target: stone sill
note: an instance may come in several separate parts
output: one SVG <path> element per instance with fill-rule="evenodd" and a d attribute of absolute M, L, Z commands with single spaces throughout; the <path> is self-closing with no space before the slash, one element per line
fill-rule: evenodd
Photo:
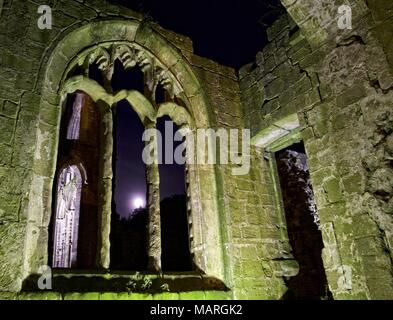
<path fill-rule="evenodd" d="M 174 293 L 175 292 L 149 293 L 105 292 L 85 292 L 81 293 L 77 292 L 65 293 L 67 292 L 43 291 L 38 292 L 21 292 L 17 293 L 5 292 L 0 292 L 0 301 L 3 300 L 232 300 L 233 298 L 231 292 L 221 291 L 193 291 Z"/>
<path fill-rule="evenodd" d="M 85 270 L 53 270 L 52 279 L 52 290 L 59 292 L 130 292 L 152 294 L 168 292 L 208 291 L 230 291 L 221 280 L 194 272 L 168 272 L 161 274 L 156 274 L 145 272 L 96 272 L 98 271 L 88 272 Z M 23 291 L 39 291 L 37 286 L 39 275 L 32 275 L 23 282 Z"/>

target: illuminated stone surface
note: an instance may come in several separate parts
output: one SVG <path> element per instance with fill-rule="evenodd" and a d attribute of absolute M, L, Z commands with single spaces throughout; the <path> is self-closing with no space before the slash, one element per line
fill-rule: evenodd
<path fill-rule="evenodd" d="M 268 31 L 270 43 L 257 55 L 256 63 L 241 68 L 238 75 L 234 70 L 193 54 L 191 40 L 148 23 L 140 24 L 141 15 L 99 0 L 58 2 L 54 10 L 53 30 L 36 29 L 37 7 L 33 2 L 12 0 L 0 3 L 0 299 L 227 299 L 280 299 L 288 291 L 283 277 L 292 275 L 296 269 L 286 231 L 285 219 L 279 214 L 276 183 L 268 160 L 258 147 L 252 147 L 250 172 L 243 176 L 231 176 L 231 166 L 202 166 L 190 168 L 191 217 L 194 228 L 192 248 L 196 264 L 210 277 L 218 279 L 228 290 L 210 290 L 208 285 L 189 280 L 188 290 L 145 292 L 115 292 L 108 290 L 75 293 L 39 292 L 22 292 L 22 285 L 44 265 L 48 263 L 48 229 L 52 212 L 52 190 L 55 174 L 61 95 L 69 66 L 85 59 L 86 50 L 96 44 L 112 42 L 125 42 L 143 47 L 169 69 L 183 90 L 181 94 L 196 127 L 251 128 L 252 137 L 265 137 L 286 138 L 266 129 L 295 114 L 299 120 L 299 134 L 304 142 L 321 226 L 324 247 L 322 256 L 329 288 L 335 299 L 393 299 L 392 261 L 393 257 L 393 207 L 392 172 L 393 92 L 392 1 L 347 0 L 352 5 L 354 30 L 337 30 L 336 17 L 335 1 L 281 0 L 291 17 L 283 15 Z M 109 245 L 104 238 L 100 258 L 104 268 L 109 265 L 108 256 Z M 97 96 L 91 98 L 102 103 L 114 102 L 115 98 L 96 91 Z M 110 194 L 104 193 L 101 200 L 110 207 Z M 100 231 L 109 237 L 109 226 L 104 224 Z M 109 273 L 101 277 L 108 277 L 109 285 L 114 276 Z M 297 129 L 287 127 L 288 134 Z M 145 118 L 154 117 L 148 111 Z"/>

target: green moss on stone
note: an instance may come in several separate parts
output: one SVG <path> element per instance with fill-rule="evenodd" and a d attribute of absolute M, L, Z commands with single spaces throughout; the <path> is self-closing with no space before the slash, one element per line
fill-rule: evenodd
<path fill-rule="evenodd" d="M 343 187 L 346 192 L 350 194 L 353 193 L 361 193 L 364 191 L 363 180 L 363 176 L 359 173 L 355 173 L 343 178 Z"/>
<path fill-rule="evenodd" d="M 205 298 L 205 292 L 203 291 L 191 291 L 189 292 L 180 292 L 179 295 L 179 299 L 182 300 L 204 300 Z"/>
<path fill-rule="evenodd" d="M 89 292 L 87 293 L 65 293 L 63 297 L 64 297 L 64 300 L 99 300 L 100 298 L 100 293 L 96 292 Z"/>
<path fill-rule="evenodd" d="M 342 200 L 343 198 L 342 191 L 340 185 L 340 180 L 335 177 L 331 177 L 324 181 L 323 186 L 324 189 L 327 195 L 329 202 L 334 203 Z"/>
<path fill-rule="evenodd" d="M 56 292 L 31 292 L 33 293 L 27 292 L 29 293 L 21 293 L 18 295 L 18 299 L 21 300 L 61 300 L 62 298 L 60 293 Z"/>
<path fill-rule="evenodd" d="M 115 292 L 108 292 L 104 293 L 101 293 L 100 298 L 100 300 L 130 300 L 130 294 L 126 292 L 119 292 L 121 293 Z"/>
<path fill-rule="evenodd" d="M 161 292 L 163 293 L 154 294 L 153 297 L 154 300 L 179 300 L 179 293 L 171 292 Z"/>

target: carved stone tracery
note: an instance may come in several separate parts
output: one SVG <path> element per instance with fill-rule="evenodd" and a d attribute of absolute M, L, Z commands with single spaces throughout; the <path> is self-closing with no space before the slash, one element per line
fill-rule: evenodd
<path fill-rule="evenodd" d="M 67 97 L 64 93 L 76 93 L 76 99 L 74 103 L 72 115 L 67 127 L 67 139 L 79 140 L 80 113 L 84 101 L 78 98 L 78 91 L 83 92 L 88 95 L 97 103 L 101 101 L 105 102 L 109 109 L 119 101 L 126 98 L 131 104 L 140 117 L 145 126 L 154 128 L 157 118 L 166 114 L 171 115 L 174 121 L 180 125 L 186 125 L 194 126 L 192 119 L 184 107 L 172 102 L 167 101 L 158 105 L 155 100 L 157 87 L 161 86 L 167 93 L 167 100 L 175 101 L 175 97 L 181 99 L 183 90 L 169 69 L 150 53 L 134 44 L 115 43 L 110 45 L 106 44 L 101 45 L 81 56 L 77 62 L 82 69 L 85 76 L 73 76 L 65 82 L 63 90 L 63 98 Z M 155 195 L 149 201 L 148 244 L 149 270 L 156 271 L 161 271 L 161 247 L 159 199 L 159 174 L 157 164 L 148 167 L 148 173 L 149 196 Z M 113 95 L 110 85 L 116 60 L 121 62 L 125 70 L 135 67 L 139 67 L 144 75 L 145 91 L 141 92 L 122 90 Z M 109 232 L 105 232 L 101 235 L 102 239 L 99 265 L 105 269 L 109 268 L 110 259 L 109 254 Z M 60 261 L 54 267 L 69 268 L 76 264 L 76 258 L 69 258 L 66 253 L 61 252 L 59 260 L 55 257 L 56 253 L 54 250 L 54 258 Z M 91 65 L 96 65 L 103 75 L 103 86 L 94 80 L 89 78 L 89 70 Z M 76 251 L 76 247 L 72 247 L 74 241 L 61 239 L 54 244 L 58 248 L 71 248 Z M 110 208 L 102 208 L 102 225 L 109 224 L 107 217 L 110 217 Z M 59 235 L 67 233 L 68 227 L 56 220 L 56 230 Z M 75 233 L 67 239 L 78 239 L 77 228 Z M 63 189 L 58 189 L 57 198 L 61 197 Z M 77 196 L 80 204 L 80 191 Z M 103 148 L 110 148 L 111 143 Z M 79 218 L 79 208 L 76 212 Z"/>
<path fill-rule="evenodd" d="M 154 103 L 155 91 L 160 84 L 167 92 L 171 100 L 180 95 L 183 90 L 176 79 L 160 61 L 151 54 L 142 48 L 134 44 L 127 44 L 121 43 L 119 44 L 113 44 L 109 46 L 100 46 L 86 56 L 83 62 L 83 64 L 87 70 L 91 64 L 96 64 L 108 82 L 111 80 L 113 75 L 115 61 L 118 59 L 123 65 L 126 70 L 138 66 L 144 74 L 145 80 L 145 85 L 147 89 L 150 100 Z"/>

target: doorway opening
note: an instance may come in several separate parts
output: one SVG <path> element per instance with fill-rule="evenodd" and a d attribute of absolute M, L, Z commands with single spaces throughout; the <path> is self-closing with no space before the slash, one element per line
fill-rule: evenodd
<path fill-rule="evenodd" d="M 275 157 L 280 184 L 289 240 L 292 248 L 294 257 L 297 261 L 299 265 L 299 274 L 287 280 L 288 291 L 285 298 L 292 299 L 331 299 L 331 294 L 328 289 L 326 277 L 321 254 L 324 246 L 321 232 L 319 226 L 319 219 L 312 187 L 310 177 L 307 158 L 303 142 L 292 144 L 292 145 L 275 153 Z"/>

